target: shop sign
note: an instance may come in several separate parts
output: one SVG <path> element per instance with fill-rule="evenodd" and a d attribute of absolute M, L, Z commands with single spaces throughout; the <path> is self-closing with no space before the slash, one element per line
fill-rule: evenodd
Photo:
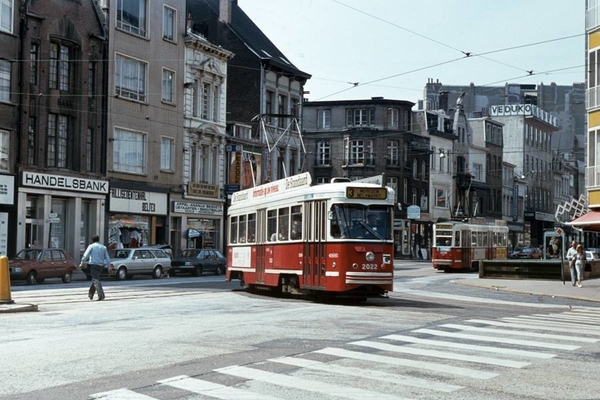
<path fill-rule="evenodd" d="M 535 214 L 535 219 L 538 220 L 551 222 L 555 222 L 555 218 L 553 214 L 536 211 Z"/>
<path fill-rule="evenodd" d="M 22 175 L 22 182 L 23 186 L 27 186 L 39 188 L 66 190 L 94 193 L 108 193 L 109 186 L 108 181 L 88 179 L 81 177 L 64 176 L 38 173 L 24 171 Z"/>
<path fill-rule="evenodd" d="M 140 214 L 151 214 L 166 215 L 168 208 L 167 194 L 147 191 L 118 188 L 110 188 L 110 212 L 120 212 Z"/>
<path fill-rule="evenodd" d="M 415 205 L 410 205 L 412 206 L 407 207 L 407 218 L 410 219 L 420 219 L 421 217 L 421 209 L 420 207 Z"/>
<path fill-rule="evenodd" d="M 195 182 L 188 182 L 188 195 L 192 196 L 207 197 L 214 198 L 218 198 L 219 192 L 219 186 L 215 185 Z"/>
<path fill-rule="evenodd" d="M 0 175 L 0 204 L 4 204 L 13 205 L 14 203 L 14 177 L 10 175 Z"/>
<path fill-rule="evenodd" d="M 189 202 L 185 202 L 175 201 L 173 204 L 173 212 L 187 214 L 205 214 L 216 215 L 223 216 L 223 206 L 219 204 L 209 204 Z"/>

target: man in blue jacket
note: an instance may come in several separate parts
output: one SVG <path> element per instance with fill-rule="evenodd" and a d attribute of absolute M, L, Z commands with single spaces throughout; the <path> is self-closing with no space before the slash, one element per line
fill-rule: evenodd
<path fill-rule="evenodd" d="M 101 301 L 105 299 L 105 295 L 100 280 L 100 275 L 104 267 L 110 267 L 110 257 L 106 247 L 99 242 L 99 236 L 95 234 L 92 238 L 92 243 L 87 248 L 84 253 L 78 268 L 82 268 L 83 264 L 87 262 L 92 279 L 92 283 L 89 289 L 88 297 L 92 301 L 94 295 L 96 291 L 98 295 L 97 301 Z"/>

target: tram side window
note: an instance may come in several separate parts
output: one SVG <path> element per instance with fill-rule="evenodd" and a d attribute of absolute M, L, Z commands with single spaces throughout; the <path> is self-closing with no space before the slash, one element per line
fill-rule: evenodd
<path fill-rule="evenodd" d="M 247 231 L 246 222 L 246 217 L 244 214 L 243 216 L 239 216 L 239 243 L 245 243 L 246 241 L 246 229 Z"/>
<path fill-rule="evenodd" d="M 238 227 L 238 218 L 237 216 L 233 216 L 231 217 L 230 230 L 230 243 L 237 243 Z"/>
<path fill-rule="evenodd" d="M 456 231 L 455 234 L 454 245 L 457 247 L 461 247 L 460 235 L 460 231 Z"/>
<path fill-rule="evenodd" d="M 469 242 L 471 240 L 471 236 L 470 231 L 462 231 L 461 240 L 461 247 L 468 248 L 472 247 L 471 246 Z"/>
<path fill-rule="evenodd" d="M 277 239 L 277 211 L 275 210 L 269 210 L 267 216 L 267 236 L 269 239 L 269 241 L 276 241 Z"/>
<path fill-rule="evenodd" d="M 247 241 L 253 243 L 256 239 L 255 234 L 256 236 L 256 214 L 254 213 L 248 215 L 248 226 L 247 231 L 248 229 Z"/>
<path fill-rule="evenodd" d="M 471 247 L 476 247 L 477 245 L 477 232 L 472 232 L 471 235 Z"/>
<path fill-rule="evenodd" d="M 289 208 L 280 208 L 278 214 L 278 220 L 279 224 L 278 229 L 278 239 L 283 241 L 284 240 L 289 240 L 289 219 L 290 217 L 289 212 Z"/>
<path fill-rule="evenodd" d="M 302 238 L 302 210 L 301 206 L 293 206 L 291 210 L 291 217 L 292 223 L 291 230 L 291 234 L 290 238 L 293 240 L 297 240 Z"/>

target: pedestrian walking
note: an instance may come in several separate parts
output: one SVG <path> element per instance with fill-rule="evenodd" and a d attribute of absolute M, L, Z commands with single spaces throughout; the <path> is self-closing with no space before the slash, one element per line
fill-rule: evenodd
<path fill-rule="evenodd" d="M 106 248 L 103 244 L 99 243 L 100 238 L 97 234 L 92 237 L 92 243 L 87 248 L 84 253 L 78 268 L 81 268 L 86 261 L 92 278 L 92 282 L 88 294 L 89 299 L 92 300 L 96 291 L 98 296 L 97 300 L 101 301 L 105 299 L 105 294 L 100 280 L 100 276 L 104 266 L 109 267 L 110 265 L 110 257 Z"/>
<path fill-rule="evenodd" d="M 573 240 L 571 248 L 570 247 L 568 251 L 566 257 L 569 263 L 570 274 L 571 276 L 572 286 L 576 286 L 577 279 L 577 275 L 575 267 L 575 257 L 577 253 L 577 242 Z"/>
<path fill-rule="evenodd" d="M 576 249 L 575 262 L 575 267 L 577 275 L 577 286 L 581 288 L 584 275 L 586 258 L 585 253 L 581 245 L 578 245 Z"/>

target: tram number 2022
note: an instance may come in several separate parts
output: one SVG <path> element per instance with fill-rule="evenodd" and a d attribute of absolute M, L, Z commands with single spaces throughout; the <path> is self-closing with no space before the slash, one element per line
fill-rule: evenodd
<path fill-rule="evenodd" d="M 365 270 L 374 270 L 378 269 L 378 265 L 376 264 L 362 264 L 362 269 Z"/>
<path fill-rule="evenodd" d="M 143 203 L 142 204 L 142 211 L 149 212 L 154 212 L 156 211 L 156 207 L 155 203 L 149 203 L 145 202 Z"/>

